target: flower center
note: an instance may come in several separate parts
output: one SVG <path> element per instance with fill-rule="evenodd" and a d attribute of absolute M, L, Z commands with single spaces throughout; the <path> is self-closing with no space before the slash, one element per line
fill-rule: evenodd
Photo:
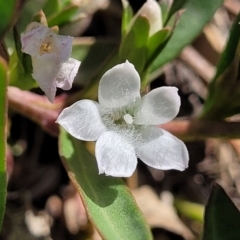
<path fill-rule="evenodd" d="M 123 117 L 123 118 L 127 124 L 132 124 L 133 122 L 133 117 L 129 114 L 125 114 Z"/>
<path fill-rule="evenodd" d="M 42 43 L 40 47 L 40 55 L 47 53 L 49 53 L 51 50 L 51 44 L 49 43 Z"/>

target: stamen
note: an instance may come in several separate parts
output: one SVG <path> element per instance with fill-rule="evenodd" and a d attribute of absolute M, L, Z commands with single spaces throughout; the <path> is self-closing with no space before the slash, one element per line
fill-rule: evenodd
<path fill-rule="evenodd" d="M 51 50 L 51 44 L 49 43 L 42 43 L 40 47 L 40 55 L 47 53 L 49 53 Z"/>
<path fill-rule="evenodd" d="M 133 117 L 129 114 L 125 114 L 123 117 L 123 118 L 127 124 L 132 124 L 133 122 Z"/>

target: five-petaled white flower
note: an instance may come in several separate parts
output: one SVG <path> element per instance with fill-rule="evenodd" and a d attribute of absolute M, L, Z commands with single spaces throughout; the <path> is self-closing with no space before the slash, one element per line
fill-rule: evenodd
<path fill-rule="evenodd" d="M 49 100 L 49 101 L 53 102 L 56 94 L 56 88 L 58 87 L 64 90 L 68 90 L 72 87 L 72 83 L 78 71 L 81 62 L 77 60 L 70 57 L 72 49 L 72 45 L 73 37 L 67 36 L 58 35 L 51 30 L 47 27 L 37 22 L 33 22 L 27 27 L 26 32 L 21 38 L 22 48 L 22 52 L 29 54 L 32 58 L 33 74 L 32 73 L 33 78 L 37 81 L 40 87 L 45 93 Z"/>
<path fill-rule="evenodd" d="M 137 156 L 144 162 L 152 167 L 165 170 L 170 169 L 184 170 L 188 165 L 189 158 L 187 149 L 183 142 L 172 135 L 168 132 L 156 126 L 165 123 L 171 120 L 177 115 L 180 105 L 180 99 L 177 93 L 177 88 L 173 87 L 161 87 L 153 90 L 141 98 L 140 95 L 140 79 L 139 75 L 132 64 L 127 61 L 125 63 L 117 65 L 105 73 L 101 79 L 99 85 L 98 97 L 99 103 L 91 100 L 82 100 L 63 110 L 56 121 L 62 126 L 73 136 L 78 139 L 88 141 L 97 141 L 95 151 L 99 172 L 108 175 L 122 177 L 126 177 L 131 176 L 135 169 L 137 164 Z"/>

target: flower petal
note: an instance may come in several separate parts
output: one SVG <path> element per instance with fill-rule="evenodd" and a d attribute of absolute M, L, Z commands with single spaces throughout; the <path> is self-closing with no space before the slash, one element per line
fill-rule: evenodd
<path fill-rule="evenodd" d="M 33 75 L 32 73 L 33 78 L 37 81 L 40 87 L 45 93 L 49 100 L 49 101 L 53 102 L 55 97 L 56 91 L 56 85 L 55 81 L 58 73 L 60 69 L 60 66 L 57 61 L 55 61 L 57 57 L 53 54 L 46 54 L 39 57 L 32 57 Z"/>
<path fill-rule="evenodd" d="M 67 36 L 58 35 L 49 28 L 39 23 L 35 22 L 33 22 L 27 27 L 26 32 L 21 38 L 22 46 L 22 52 L 29 54 L 33 57 L 38 56 L 49 54 L 55 54 L 59 57 L 55 60 L 60 64 L 65 62 L 69 59 L 72 49 L 72 45 L 73 37 Z"/>
<path fill-rule="evenodd" d="M 144 142 L 139 146 L 137 147 L 136 152 L 139 158 L 148 165 L 154 168 L 159 169 L 165 170 L 174 169 L 182 171 L 188 167 L 189 155 L 186 147 L 184 143 L 180 140 L 168 132 L 162 129 L 153 126 L 145 129 L 143 133 L 143 138 Z"/>
<path fill-rule="evenodd" d="M 140 79 L 139 75 L 132 64 L 127 61 L 125 63 L 117 65 L 111 69 L 106 72 L 101 79 L 99 84 L 98 99 L 101 106 L 108 108 L 119 108 L 136 102 L 140 97 Z"/>
<path fill-rule="evenodd" d="M 102 134 L 97 141 L 96 146 L 96 157 L 100 174 L 103 173 L 113 176 L 118 177 L 127 177 L 131 176 L 136 168 L 137 163 L 137 159 L 133 145 L 127 141 L 124 137 L 117 133 L 112 131 L 107 131 Z"/>
<path fill-rule="evenodd" d="M 99 112 L 99 106 L 97 102 L 90 100 L 81 100 L 69 107 L 64 109 L 61 113 L 56 121 L 58 123 L 69 133 L 76 138 L 81 140 L 90 141 L 96 141 L 103 132 L 106 131 L 106 127 L 102 122 Z"/>
<path fill-rule="evenodd" d="M 67 61 L 68 62 L 62 64 L 61 67 L 60 72 L 59 72 L 56 80 L 56 84 L 58 88 L 62 88 L 63 90 L 67 90 L 71 89 L 72 85 L 74 79 L 77 74 L 81 62 L 75 59 L 71 58 Z"/>
<path fill-rule="evenodd" d="M 45 39 L 47 35 L 51 32 L 51 30 L 45 26 L 41 24 L 36 22 L 33 22 L 29 24 L 26 30 L 26 32 L 21 38 L 22 48 L 22 52 L 29 54 L 32 56 L 40 55 L 39 54 L 39 50 L 42 43 Z"/>
<path fill-rule="evenodd" d="M 54 47 L 59 54 L 60 62 L 63 63 L 67 62 L 69 60 L 72 50 L 72 43 L 74 38 L 69 36 L 64 36 L 53 33 L 54 34 L 53 36 L 52 45 L 54 45 Z"/>
<path fill-rule="evenodd" d="M 170 121 L 176 116 L 179 111 L 180 105 L 180 98 L 178 94 L 177 93 L 178 89 L 175 87 L 162 87 L 155 89 L 150 92 L 143 97 L 140 105 L 138 109 L 136 110 L 134 123 L 140 125 L 156 125 L 165 123 Z"/>
<path fill-rule="evenodd" d="M 21 38 L 22 46 L 22 51 L 32 56 L 33 74 L 32 73 L 33 78 L 37 81 L 40 87 L 45 93 L 50 101 L 53 102 L 55 97 L 56 91 L 56 87 L 60 87 L 66 90 L 70 89 L 73 81 L 78 69 L 80 62 L 74 59 L 69 59 L 72 49 L 72 45 L 73 37 L 57 35 L 57 34 L 47 27 L 39 23 L 33 22 L 27 27 L 26 32 Z"/>

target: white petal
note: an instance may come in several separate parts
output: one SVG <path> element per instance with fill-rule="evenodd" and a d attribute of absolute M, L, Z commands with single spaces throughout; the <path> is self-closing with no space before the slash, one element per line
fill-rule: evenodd
<path fill-rule="evenodd" d="M 186 147 L 184 143 L 173 135 L 166 131 L 153 126 L 145 129 L 143 133 L 143 137 L 144 141 L 136 150 L 136 152 L 139 158 L 148 165 L 154 168 L 159 169 L 165 170 L 174 169 L 181 171 L 188 167 L 189 155 Z"/>
<path fill-rule="evenodd" d="M 77 74 L 81 62 L 75 59 L 71 58 L 67 61 L 68 62 L 62 64 L 61 67 L 60 72 L 59 72 L 56 80 L 56 84 L 58 88 L 62 88 L 63 90 L 67 90 L 71 89 L 72 85 L 74 79 Z"/>
<path fill-rule="evenodd" d="M 73 136 L 78 139 L 88 141 L 96 141 L 103 132 L 106 131 L 106 127 L 102 122 L 99 112 L 99 107 L 98 103 L 90 100 L 81 100 L 69 107 L 64 109 L 59 116 L 56 122 L 60 124 L 68 132 Z"/>
<path fill-rule="evenodd" d="M 127 141 L 124 137 L 115 132 L 109 131 L 102 134 L 97 141 L 96 146 L 96 157 L 100 174 L 103 173 L 113 176 L 118 177 L 127 177 L 131 176 L 136 168 L 137 163 L 137 159 L 133 145 Z"/>
<path fill-rule="evenodd" d="M 127 61 L 125 63 L 117 65 L 111 69 L 106 72 L 101 79 L 99 85 L 98 98 L 100 105 L 109 108 L 116 108 L 124 106 L 129 105 L 139 100 L 140 94 L 140 79 L 139 75 L 132 64 Z"/>
<path fill-rule="evenodd" d="M 45 93 L 49 100 L 49 101 L 53 102 L 55 97 L 56 91 L 56 78 L 58 73 L 60 69 L 60 66 L 57 61 L 55 61 L 57 57 L 53 54 L 45 54 L 39 57 L 34 57 L 32 58 L 33 72 L 32 76 L 38 83 L 40 87 Z"/>
<path fill-rule="evenodd" d="M 179 111 L 180 105 L 180 98 L 177 92 L 179 90 L 175 87 L 161 87 L 156 89 L 155 89 L 150 92 L 143 97 L 140 105 L 138 109 L 136 110 L 134 123 L 140 125 L 156 125 L 165 123 L 170 121 L 176 116 Z"/>

